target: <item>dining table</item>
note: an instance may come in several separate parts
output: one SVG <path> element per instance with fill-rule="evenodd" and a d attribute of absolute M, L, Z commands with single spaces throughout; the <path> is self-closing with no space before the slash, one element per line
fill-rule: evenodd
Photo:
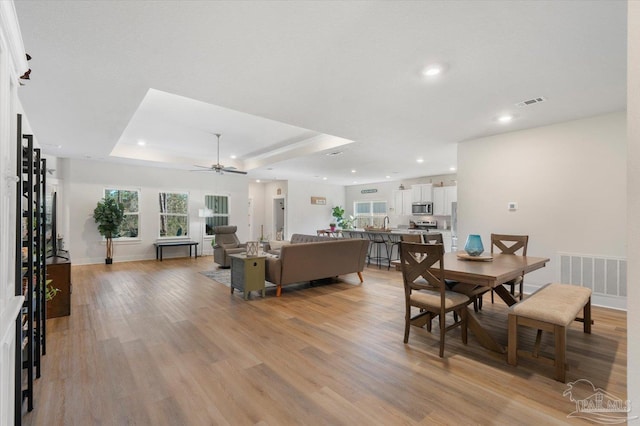
<path fill-rule="evenodd" d="M 475 259 L 469 256 L 463 251 L 444 253 L 443 258 L 444 279 L 450 280 L 492 288 L 507 305 L 511 306 L 519 301 L 501 284 L 517 277 L 544 267 L 551 259 L 544 257 L 523 256 L 512 254 L 492 254 L 479 257 Z M 473 309 L 467 307 L 468 317 L 468 328 L 474 334 L 481 345 L 489 349 L 502 353 L 506 352 L 505 347 L 495 340 L 491 335 L 482 325 Z M 435 263 L 432 272 L 436 273 L 439 269 L 439 264 Z"/>

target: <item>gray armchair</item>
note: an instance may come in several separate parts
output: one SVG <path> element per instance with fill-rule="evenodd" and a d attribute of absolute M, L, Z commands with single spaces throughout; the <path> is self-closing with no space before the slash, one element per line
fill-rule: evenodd
<path fill-rule="evenodd" d="M 246 251 L 246 244 L 241 244 L 236 235 L 237 226 L 215 226 L 213 229 L 215 239 L 214 252 L 214 262 L 223 268 L 230 268 L 231 263 L 229 255 L 244 252 Z"/>

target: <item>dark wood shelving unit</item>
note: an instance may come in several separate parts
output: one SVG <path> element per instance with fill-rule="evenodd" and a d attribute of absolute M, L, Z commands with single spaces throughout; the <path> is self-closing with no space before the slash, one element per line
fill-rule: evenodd
<path fill-rule="evenodd" d="M 16 274 L 15 293 L 25 298 L 21 312 L 16 321 L 16 364 L 16 373 L 15 424 L 20 425 L 25 401 L 28 412 L 34 408 L 34 379 L 41 376 L 41 358 L 46 352 L 46 293 L 45 289 L 47 273 L 46 267 L 46 199 L 44 195 L 46 187 L 46 159 L 41 158 L 41 150 L 34 148 L 33 135 L 22 133 L 22 115 L 17 116 L 17 168 L 18 172 L 16 214 Z"/>

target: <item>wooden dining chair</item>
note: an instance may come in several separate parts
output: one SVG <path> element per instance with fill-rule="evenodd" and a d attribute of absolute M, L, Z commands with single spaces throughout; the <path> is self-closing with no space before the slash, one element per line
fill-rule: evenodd
<path fill-rule="evenodd" d="M 495 253 L 493 248 L 497 248 L 502 254 L 512 254 L 516 255 L 520 251 L 519 255 L 526 256 L 528 243 L 528 235 L 517 235 L 495 234 L 491 233 L 491 254 Z M 510 293 L 521 300 L 523 299 L 523 274 L 516 278 L 501 284 L 510 287 Z M 491 294 L 491 302 L 494 303 L 494 292 L 492 289 Z M 519 293 L 517 295 L 514 288 L 518 286 Z"/>
<path fill-rule="evenodd" d="M 439 317 L 440 339 L 439 357 L 444 357 L 445 332 L 457 327 L 461 327 L 462 341 L 467 344 L 467 313 L 466 306 L 470 303 L 470 299 L 465 295 L 447 290 L 444 281 L 443 255 L 444 249 L 442 244 L 424 244 L 400 242 L 400 252 L 405 298 L 405 321 L 404 344 L 408 343 L 410 327 L 412 324 L 422 326 L 427 324 L 427 329 L 430 333 L 432 318 Z M 447 326 L 445 315 L 449 312 L 454 312 L 458 314 L 460 319 Z M 412 318 L 411 313 L 412 307 L 417 308 L 421 311 Z M 431 272 L 433 267 L 436 272 Z"/>
<path fill-rule="evenodd" d="M 421 243 L 423 242 L 421 234 L 401 234 L 401 242 L 404 241 L 404 242 Z"/>
<path fill-rule="evenodd" d="M 422 235 L 423 241 L 425 244 L 443 244 L 443 237 L 441 233 L 427 233 L 429 234 L 424 234 Z"/>

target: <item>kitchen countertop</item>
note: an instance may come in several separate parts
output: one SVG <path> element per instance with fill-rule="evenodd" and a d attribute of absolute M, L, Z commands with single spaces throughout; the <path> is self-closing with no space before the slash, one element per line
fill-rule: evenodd
<path fill-rule="evenodd" d="M 418 229 L 400 228 L 391 228 L 388 230 L 378 230 L 374 229 L 368 230 L 363 229 L 353 229 L 357 232 L 376 233 L 381 233 L 388 234 L 386 233 L 403 234 L 425 234 L 434 233 L 451 232 L 448 230 L 433 229 L 427 230 Z"/>

